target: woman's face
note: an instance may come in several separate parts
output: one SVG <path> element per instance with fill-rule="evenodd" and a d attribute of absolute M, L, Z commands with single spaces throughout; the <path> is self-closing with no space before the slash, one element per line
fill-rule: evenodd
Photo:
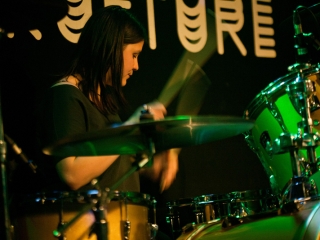
<path fill-rule="evenodd" d="M 143 47 L 144 41 L 141 41 L 141 42 L 130 44 L 125 45 L 124 49 L 123 50 L 123 65 L 122 82 L 122 86 L 125 86 L 127 82 L 127 81 L 133 73 L 133 71 L 137 71 L 139 68 L 138 61 L 138 57 Z"/>

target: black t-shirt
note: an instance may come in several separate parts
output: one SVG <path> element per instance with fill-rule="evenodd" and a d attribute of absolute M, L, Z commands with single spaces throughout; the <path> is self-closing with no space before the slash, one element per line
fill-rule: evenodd
<path fill-rule="evenodd" d="M 40 150 L 60 139 L 77 134 L 85 134 L 89 132 L 105 129 L 112 124 L 121 122 L 119 115 L 112 115 L 104 116 L 86 96 L 74 85 L 67 83 L 61 83 L 50 88 L 47 93 L 38 113 L 39 115 L 37 126 L 37 139 Z M 66 184 L 63 183 L 58 176 L 55 166 L 61 158 L 54 157 L 41 154 L 37 163 L 39 169 L 44 177 L 39 190 L 43 191 L 56 190 L 69 190 Z M 121 155 L 99 178 L 99 186 L 103 189 L 108 187 L 112 187 L 130 168 L 133 160 L 132 156 Z M 118 190 L 139 192 L 139 177 L 137 172 L 135 172 L 116 189 Z M 91 189 L 92 185 L 88 184 L 82 187 L 79 191 L 84 190 Z M 111 86 L 108 90 L 112 95 L 113 91 Z"/>

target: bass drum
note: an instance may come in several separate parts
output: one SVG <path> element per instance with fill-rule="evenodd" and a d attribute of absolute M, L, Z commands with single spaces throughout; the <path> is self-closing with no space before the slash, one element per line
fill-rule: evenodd
<path fill-rule="evenodd" d="M 300 107 L 292 99 L 288 86 L 294 83 L 298 76 L 297 73 L 291 73 L 278 79 L 270 84 L 262 91 L 255 98 L 249 105 L 244 114 L 245 119 L 255 119 L 255 125 L 251 130 L 245 133 L 245 139 L 250 147 L 258 156 L 269 178 L 271 188 L 275 194 L 281 194 L 293 176 L 293 172 L 291 164 L 291 157 L 289 151 L 281 154 L 273 154 L 272 149 L 272 145 L 275 139 L 279 137 L 283 133 L 298 134 L 298 123 L 302 121 L 302 117 L 298 112 Z M 320 77 L 318 67 L 310 70 L 304 70 L 303 74 L 316 86 L 316 92 L 311 98 L 311 116 L 314 122 L 320 121 L 319 99 L 320 93 L 320 84 L 319 86 Z M 307 155 L 306 150 L 299 150 L 298 157 L 302 160 L 307 160 Z M 301 172 L 307 173 L 307 167 L 303 165 L 303 161 L 301 161 Z M 314 127 L 314 132 L 320 131 L 320 125 Z M 319 156 L 319 148 L 316 148 L 316 155 Z"/>
<path fill-rule="evenodd" d="M 230 239 L 234 240 L 239 239 L 253 240 L 257 239 L 262 240 L 276 239 L 287 240 L 297 239 L 302 240 L 302 239 L 309 240 L 316 240 L 320 238 L 320 205 L 319 201 L 304 202 L 298 212 L 291 214 L 265 217 L 253 218 L 233 219 L 233 224 L 227 224 L 226 220 L 221 221 L 217 220 L 202 224 L 195 225 L 192 231 L 185 232 L 176 240 L 221 240 Z"/>
<path fill-rule="evenodd" d="M 17 207 L 17 212 L 13 222 L 15 239 L 33 240 L 38 239 L 44 240 L 57 239 L 52 232 L 57 229 L 59 225 L 63 225 L 72 220 L 80 212 L 84 213 L 63 233 L 63 239 L 72 240 L 80 239 L 85 240 L 94 240 L 98 239 L 97 235 L 92 231 L 96 219 L 92 210 L 90 210 L 90 203 L 94 203 L 98 200 L 97 196 L 98 190 L 93 190 L 86 192 L 54 192 L 37 194 L 23 197 Z M 105 217 L 108 224 L 108 228 L 105 234 L 106 239 L 119 240 L 125 239 L 126 235 L 125 225 L 126 221 L 130 221 L 129 232 L 129 239 L 138 240 L 150 240 L 150 234 L 148 220 L 148 211 L 150 203 L 150 195 L 133 192 L 125 192 L 115 191 L 112 200 L 103 204 L 105 209 Z"/>

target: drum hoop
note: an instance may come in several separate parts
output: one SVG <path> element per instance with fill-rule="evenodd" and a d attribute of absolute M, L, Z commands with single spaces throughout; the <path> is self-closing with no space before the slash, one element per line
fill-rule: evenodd
<path fill-rule="evenodd" d="M 230 193 L 232 202 L 250 202 L 262 200 L 266 200 L 274 198 L 276 198 L 276 197 L 273 193 L 272 195 L 272 190 L 269 188 L 265 189 L 250 190 L 242 191 L 235 191 Z"/>
<path fill-rule="evenodd" d="M 63 202 L 68 202 L 89 203 L 89 199 L 93 199 L 97 198 L 98 190 L 92 189 L 94 190 L 82 191 L 74 191 L 76 192 L 69 191 L 58 191 L 46 192 L 30 194 L 23 196 L 23 200 L 19 204 L 28 204 L 32 203 L 37 204 L 51 203 L 60 202 L 63 200 Z M 151 195 L 137 192 L 123 191 L 114 191 L 114 195 L 111 200 L 112 201 L 126 200 L 129 203 L 149 205 L 151 200 L 150 196 Z"/>
<path fill-rule="evenodd" d="M 222 195 L 216 194 L 209 194 L 205 195 L 200 195 L 196 197 L 188 198 L 180 198 L 180 199 L 167 202 L 167 206 L 170 207 L 182 207 L 191 206 L 197 204 L 201 205 L 205 204 L 216 203 L 226 202 L 230 201 L 230 195 L 228 194 L 220 194 Z M 207 198 L 208 198 L 208 200 L 204 200 Z M 216 197 L 218 198 L 213 198 Z"/>
<path fill-rule="evenodd" d="M 198 204 L 202 204 L 215 203 L 225 202 L 230 200 L 230 195 L 228 194 L 220 194 L 222 195 L 216 194 L 209 194 L 207 195 L 201 195 L 197 197 L 194 198 L 194 202 Z"/>
<path fill-rule="evenodd" d="M 253 100 L 249 103 L 244 113 L 245 118 L 249 117 L 249 119 L 256 119 L 264 108 L 265 108 L 264 103 L 266 102 L 265 95 L 268 95 L 270 100 L 274 101 L 280 96 L 281 96 L 286 89 L 287 83 L 291 80 L 295 79 L 296 78 L 298 73 L 296 72 L 293 72 L 289 73 L 284 76 L 278 78 L 272 82 L 267 85 L 261 92 L 257 94 Z M 317 73 L 319 73 L 319 68 L 312 66 L 315 68 L 304 70 L 303 69 L 305 77 L 308 77 Z"/>

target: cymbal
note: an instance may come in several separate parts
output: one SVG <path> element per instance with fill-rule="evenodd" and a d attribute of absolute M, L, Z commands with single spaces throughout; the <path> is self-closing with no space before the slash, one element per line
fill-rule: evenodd
<path fill-rule="evenodd" d="M 175 117 L 168 117 L 161 120 L 144 120 L 139 123 L 130 125 L 120 125 L 107 128 L 104 130 L 73 136 L 62 139 L 51 145 L 44 148 L 43 152 L 48 155 L 64 157 L 71 156 L 94 156 L 103 155 L 132 154 L 141 153 L 149 150 L 150 140 L 154 145 L 156 152 L 166 150 L 172 148 L 180 148 L 194 145 L 198 145 L 234 136 L 251 129 L 255 123 L 251 120 L 246 120 L 242 118 L 225 116 L 177 116 Z"/>

